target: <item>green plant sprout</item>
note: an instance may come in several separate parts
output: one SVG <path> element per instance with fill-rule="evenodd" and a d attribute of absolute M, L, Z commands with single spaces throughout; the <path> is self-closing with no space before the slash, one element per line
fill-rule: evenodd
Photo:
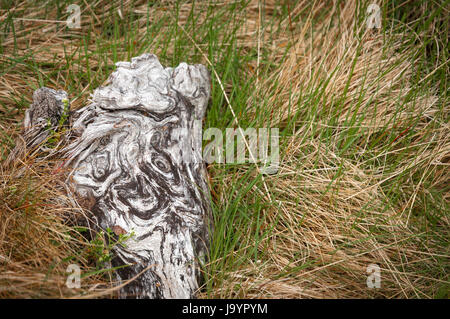
<path fill-rule="evenodd" d="M 67 121 L 69 117 L 70 112 L 69 107 L 69 100 L 65 98 L 62 102 L 64 106 L 63 111 L 59 120 L 56 128 L 53 128 L 50 119 L 47 119 L 47 123 L 46 130 L 50 131 L 50 136 L 47 141 L 47 147 L 48 145 L 52 149 L 56 147 L 57 143 L 61 136 L 65 134 L 66 130 L 64 126 Z"/>
<path fill-rule="evenodd" d="M 126 247 L 125 241 L 131 238 L 135 235 L 134 230 L 129 234 L 124 234 L 116 235 L 111 228 L 107 227 L 106 232 L 103 230 L 97 233 L 95 239 L 91 240 L 92 248 L 92 254 L 94 258 L 97 262 L 97 267 L 102 267 L 106 263 L 110 262 L 112 258 L 112 249 L 117 246 Z"/>

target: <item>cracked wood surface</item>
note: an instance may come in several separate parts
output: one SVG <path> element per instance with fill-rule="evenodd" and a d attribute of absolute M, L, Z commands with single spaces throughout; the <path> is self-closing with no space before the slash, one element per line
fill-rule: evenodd
<path fill-rule="evenodd" d="M 202 159 L 201 121 L 204 117 L 210 96 L 210 76 L 206 66 L 181 63 L 177 68 L 163 67 L 154 54 L 144 54 L 127 62 L 119 62 L 116 69 L 108 79 L 108 85 L 96 88 L 88 105 L 71 114 L 72 129 L 70 144 L 63 149 L 66 165 L 72 168 L 68 181 L 74 196 L 90 203 L 89 207 L 99 228 L 104 230 L 111 229 L 116 236 L 133 235 L 122 244 L 114 246 L 111 267 L 126 266 L 115 271 L 120 282 L 124 282 L 140 274 L 138 278 L 120 289 L 120 298 L 194 298 L 199 286 L 200 264 L 207 256 L 211 215 L 210 199 L 205 165 Z M 49 97 L 40 107 L 45 110 L 49 104 L 56 110 L 60 110 L 59 103 L 50 103 L 67 97 L 64 91 L 50 91 L 46 88 L 42 88 Z"/>
<path fill-rule="evenodd" d="M 210 96 L 210 74 L 204 65 L 188 65 L 182 62 L 177 68 L 163 67 L 155 55 L 145 54 L 126 62 L 118 62 L 116 71 L 111 74 L 108 85 L 95 90 L 90 104 L 76 112 L 73 129 L 78 136 L 72 144 L 67 147 L 68 164 L 72 163 L 74 169 L 70 179 L 78 196 L 96 199 L 91 209 L 102 229 L 120 230 L 120 234 L 134 234 L 126 243 L 126 247 L 119 245 L 114 248 L 113 267 L 129 265 L 116 271 L 118 278 L 122 281 L 130 279 L 149 267 L 138 279 L 125 286 L 121 291 L 121 297 L 176 298 L 192 298 L 198 288 L 199 272 L 198 261 L 205 258 L 209 241 L 208 222 L 211 208 L 206 178 L 206 169 L 201 156 L 201 126 L 197 125 L 203 119 Z"/>

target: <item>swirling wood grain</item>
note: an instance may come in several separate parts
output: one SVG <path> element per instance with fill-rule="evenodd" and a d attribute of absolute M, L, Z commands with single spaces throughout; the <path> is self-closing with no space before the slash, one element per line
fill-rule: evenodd
<path fill-rule="evenodd" d="M 121 297 L 144 298 L 192 298 L 199 286 L 199 261 L 206 257 L 209 239 L 210 202 L 205 167 L 201 155 L 201 126 L 197 125 L 204 116 L 210 96 L 210 74 L 204 65 L 189 65 L 183 62 L 177 68 L 163 67 L 155 55 L 145 54 L 126 62 L 118 62 L 116 71 L 111 74 L 108 85 L 94 90 L 90 104 L 76 112 L 74 116 L 73 129 L 77 137 L 65 150 L 68 159 L 67 164 L 73 166 L 70 181 L 79 197 L 93 199 L 91 209 L 102 229 L 110 228 L 117 234 L 135 234 L 122 245 L 114 247 L 113 267 L 128 265 L 116 271 L 119 280 L 125 281 L 148 269 L 135 280 L 121 289 Z"/>

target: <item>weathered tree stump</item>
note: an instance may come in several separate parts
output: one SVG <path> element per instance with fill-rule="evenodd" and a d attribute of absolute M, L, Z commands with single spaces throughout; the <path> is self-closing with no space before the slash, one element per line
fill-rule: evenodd
<path fill-rule="evenodd" d="M 15 147 L 10 153 L 4 164 L 6 166 L 18 161 L 26 155 L 31 155 L 34 151 L 51 150 L 42 143 L 61 126 L 67 124 L 69 117 L 69 100 L 66 92 L 62 90 L 57 91 L 49 88 L 44 87 L 36 90 L 33 94 L 33 102 L 26 111 L 21 134 L 16 140 Z"/>
<path fill-rule="evenodd" d="M 193 298 L 199 286 L 199 262 L 206 257 L 209 239 L 210 198 L 206 180 L 206 170 L 201 155 L 201 126 L 197 125 L 204 116 L 210 96 L 210 78 L 208 70 L 203 65 L 188 65 L 182 62 L 177 68 L 164 68 L 155 55 L 145 54 L 126 62 L 117 62 L 117 69 L 109 78 L 109 85 L 95 90 L 91 103 L 74 114 L 73 132 L 78 137 L 66 148 L 67 164 L 73 167 L 70 179 L 77 196 L 88 200 L 99 226 L 103 229 L 112 229 L 116 235 L 133 234 L 125 243 L 114 247 L 113 267 L 124 266 L 116 271 L 119 280 L 124 281 L 141 275 L 121 289 L 119 296 L 135 298 Z"/>
<path fill-rule="evenodd" d="M 72 168 L 68 180 L 74 198 L 80 199 L 91 212 L 99 230 L 112 230 L 115 236 L 127 234 L 125 243 L 114 246 L 111 266 L 116 267 L 117 278 L 123 283 L 136 278 L 120 289 L 120 298 L 194 298 L 199 286 L 200 264 L 207 257 L 211 209 L 206 177 L 206 168 L 202 158 L 201 121 L 205 114 L 210 95 L 210 74 L 204 65 L 189 65 L 182 63 L 176 68 L 163 67 L 155 55 L 145 54 L 126 62 L 118 62 L 116 71 L 109 77 L 109 85 L 95 89 L 90 104 L 71 114 L 72 129 L 69 143 L 62 151 L 66 165 Z M 42 87 L 34 93 L 33 102 L 26 114 L 22 141 L 10 155 L 15 156 L 27 148 L 36 147 L 46 139 L 55 127 L 65 121 L 64 110 L 68 111 L 67 93 Z"/>
<path fill-rule="evenodd" d="M 91 103 L 74 114 L 73 132 L 78 136 L 66 149 L 69 164 L 73 166 L 70 182 L 78 196 L 89 200 L 92 204 L 90 208 L 102 229 L 111 229 L 117 234 L 134 234 L 126 243 L 126 247 L 119 245 L 114 248 L 113 267 L 129 265 L 116 271 L 121 282 L 131 279 L 146 269 L 138 278 L 121 289 L 120 297 L 155 298 L 193 298 L 199 286 L 199 261 L 206 257 L 209 239 L 210 198 L 206 180 L 206 169 L 201 157 L 201 121 L 204 116 L 210 96 L 210 74 L 204 65 L 189 65 L 182 63 L 176 68 L 164 68 L 155 55 L 145 54 L 126 62 L 120 62 L 108 80 L 110 84 L 95 90 Z"/>

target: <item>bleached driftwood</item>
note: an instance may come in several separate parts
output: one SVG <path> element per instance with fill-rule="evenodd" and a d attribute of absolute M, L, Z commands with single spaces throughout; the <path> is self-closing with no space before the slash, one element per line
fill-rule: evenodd
<path fill-rule="evenodd" d="M 126 266 L 116 270 L 117 278 L 123 282 L 140 275 L 120 290 L 120 296 L 124 298 L 192 298 L 199 286 L 199 262 L 206 257 L 209 239 L 210 205 L 209 193 L 206 181 L 206 171 L 201 155 L 201 121 L 204 116 L 210 95 L 210 78 L 208 70 L 204 66 L 181 64 L 175 69 L 162 67 L 155 55 L 145 54 L 128 62 L 117 62 L 117 69 L 109 78 L 110 85 L 96 89 L 90 104 L 73 114 L 71 120 L 73 124 L 70 144 L 63 149 L 66 158 L 65 163 L 73 169 L 68 181 L 75 196 L 92 212 L 98 228 L 105 230 L 110 229 L 118 236 L 125 234 L 132 235 L 124 244 L 114 246 L 112 267 Z M 48 148 L 45 141 L 63 125 L 67 125 L 69 114 L 69 100 L 66 92 L 41 87 L 33 93 L 33 102 L 25 114 L 23 131 L 7 161 L 7 165 L 32 151 L 47 151 L 54 156 L 58 147 Z"/>
<path fill-rule="evenodd" d="M 118 62 L 116 71 L 109 77 L 109 85 L 95 89 L 91 103 L 74 114 L 73 132 L 77 137 L 65 150 L 68 165 L 74 167 L 69 180 L 77 196 L 87 201 L 100 227 L 105 230 L 111 228 L 116 235 L 133 234 L 123 245 L 114 247 L 113 267 L 129 265 L 116 271 L 118 278 L 123 282 L 143 272 L 138 278 L 120 290 L 121 297 L 142 298 L 193 298 L 198 287 L 199 271 L 198 261 L 206 257 L 209 235 L 210 198 L 206 180 L 206 171 L 201 155 L 201 126 L 197 125 L 204 116 L 210 96 L 210 78 L 208 70 L 203 65 L 188 65 L 182 62 L 177 68 L 163 67 L 155 55 L 145 54 L 126 62 Z"/>

